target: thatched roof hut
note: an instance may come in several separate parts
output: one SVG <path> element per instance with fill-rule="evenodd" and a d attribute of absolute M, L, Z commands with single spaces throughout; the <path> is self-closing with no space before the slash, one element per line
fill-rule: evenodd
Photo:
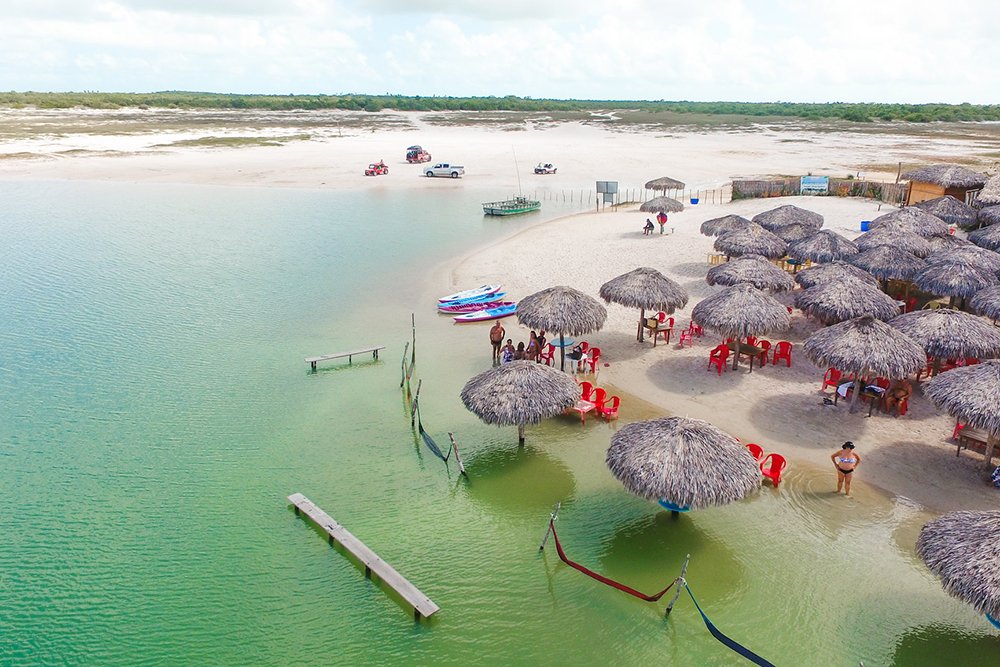
<path fill-rule="evenodd" d="M 815 317 L 825 324 L 831 324 L 852 319 L 868 314 L 884 321 L 890 320 L 899 314 L 899 307 L 895 300 L 869 283 L 848 278 L 840 281 L 822 283 L 798 293 L 795 297 L 795 306 L 809 315 Z"/>
<path fill-rule="evenodd" d="M 969 298 L 985 288 L 998 284 L 998 277 L 970 264 L 956 261 L 944 263 L 930 264 L 914 275 L 912 279 L 916 286 L 923 291 L 940 296 Z"/>
<path fill-rule="evenodd" d="M 677 190 L 681 190 L 685 188 L 685 183 L 669 177 L 661 177 L 645 183 L 644 188 L 656 191 Z"/>
<path fill-rule="evenodd" d="M 788 250 L 788 256 L 801 261 L 808 260 L 815 262 L 831 262 L 835 260 L 853 257 L 859 253 L 859 249 L 855 243 L 831 230 L 820 230 L 819 232 L 802 240 L 792 243 Z"/>
<path fill-rule="evenodd" d="M 977 222 L 977 211 L 972 207 L 950 195 L 940 197 L 919 202 L 914 206 L 940 219 L 949 225 L 953 224 L 964 229 L 974 228 Z"/>
<path fill-rule="evenodd" d="M 812 236 L 817 233 L 814 227 L 810 225 L 805 225 L 801 223 L 793 223 L 775 229 L 772 233 L 786 241 L 789 244 L 801 241 Z"/>
<path fill-rule="evenodd" d="M 817 265 L 799 271 L 794 278 L 803 288 L 809 288 L 824 282 L 841 280 L 851 277 L 878 286 L 878 280 L 865 270 L 842 261 L 834 261 L 829 263 Z"/>
<path fill-rule="evenodd" d="M 907 197 L 907 204 L 910 205 L 922 201 L 948 195 L 964 201 L 969 190 L 974 190 L 982 187 L 987 181 L 986 175 L 955 164 L 937 164 L 909 171 L 902 174 L 902 178 L 910 181 Z"/>
<path fill-rule="evenodd" d="M 755 254 L 770 258 L 778 258 L 784 256 L 787 250 L 787 242 L 756 224 L 752 224 L 745 229 L 732 231 L 719 236 L 714 243 L 714 248 L 728 256 L 737 256 L 747 254 Z"/>
<path fill-rule="evenodd" d="M 995 273 L 1000 272 L 1000 254 L 973 244 L 962 246 L 956 246 L 930 254 L 924 260 L 929 264 L 964 263 L 988 273 Z"/>
<path fill-rule="evenodd" d="M 926 262 L 910 253 L 893 246 L 878 246 L 862 252 L 849 260 L 853 265 L 866 271 L 880 280 L 909 280 L 918 272 L 927 266 Z"/>
<path fill-rule="evenodd" d="M 989 178 L 979 193 L 975 202 L 977 206 L 982 206 L 986 207 L 1000 205 L 1000 173 Z"/>
<path fill-rule="evenodd" d="M 973 311 L 985 316 L 995 321 L 1000 320 L 1000 285 L 989 287 L 976 293 L 969 302 L 969 306 Z"/>
<path fill-rule="evenodd" d="M 655 269 L 647 267 L 640 267 L 604 283 L 598 293 L 608 303 L 613 302 L 631 308 L 641 309 L 637 338 L 641 342 L 643 337 L 643 321 L 646 309 L 663 311 L 669 314 L 686 305 L 689 296 L 684 288 Z"/>
<path fill-rule="evenodd" d="M 658 212 L 673 213 L 683 211 L 684 207 L 680 201 L 664 196 L 652 198 L 640 206 L 640 211 L 645 212 Z"/>
<path fill-rule="evenodd" d="M 559 414 L 568 407 L 574 405 L 579 395 L 579 389 L 572 377 L 546 365 L 527 361 L 513 361 L 493 368 L 477 375 L 468 381 L 463 388 L 460 395 L 464 405 L 486 423 L 501 426 L 518 426 L 519 441 L 524 442 L 524 425 L 539 423 L 542 419 Z"/>
<path fill-rule="evenodd" d="M 967 245 L 972 245 L 971 242 L 956 235 L 948 235 L 944 236 L 937 236 L 927 239 L 932 249 L 932 254 L 944 250 Z"/>
<path fill-rule="evenodd" d="M 924 392 L 936 406 L 944 408 L 951 415 L 973 427 L 995 434 L 1000 433 L 1000 403 L 997 399 L 1000 394 L 1000 360 L 988 360 L 980 363 L 956 368 L 940 374 L 928 381 L 924 388 Z"/>
<path fill-rule="evenodd" d="M 518 303 L 517 316 L 519 322 L 531 329 L 540 329 L 552 333 L 558 333 L 562 341 L 565 335 L 578 336 L 600 330 L 606 321 L 607 312 L 604 306 L 594 298 L 570 287 L 558 286 L 545 289 L 525 297 Z M 561 346 L 561 368 L 564 368 L 564 358 L 565 348 Z"/>
<path fill-rule="evenodd" d="M 958 511 L 945 514 L 930 521 L 922 528 L 916 544 L 917 553 L 932 572 L 940 578 L 945 591 L 954 597 L 973 606 L 977 611 L 988 616 L 995 625 L 1000 618 L 1000 511 Z"/>
<path fill-rule="evenodd" d="M 747 283 L 760 290 L 779 291 L 787 291 L 795 288 L 795 282 L 790 275 L 760 255 L 749 254 L 738 257 L 709 269 L 706 280 L 709 285 L 721 285 L 730 286 L 741 283 Z"/>
<path fill-rule="evenodd" d="M 749 335 L 755 336 L 771 332 L 785 331 L 790 325 L 788 309 L 774 298 L 746 283 L 741 283 L 724 289 L 700 301 L 692 310 L 691 317 L 698 324 L 721 334 L 739 340 Z M 738 367 L 739 356 L 738 349 L 733 361 L 734 370 Z"/>
<path fill-rule="evenodd" d="M 980 227 L 986 227 L 1000 224 L 1000 205 L 993 205 L 982 208 L 978 212 L 977 218 Z"/>
<path fill-rule="evenodd" d="M 895 227 L 885 227 L 878 229 L 872 229 L 853 240 L 861 253 L 880 246 L 890 246 L 912 254 L 918 257 L 924 257 L 931 253 L 932 249 L 928 241 L 924 238 L 910 231 Z"/>
<path fill-rule="evenodd" d="M 914 206 L 908 206 L 875 218 L 871 223 L 870 229 L 875 230 L 883 228 L 894 229 L 900 229 L 914 233 L 921 237 L 928 238 L 932 236 L 941 236 L 949 233 L 949 228 L 942 220 Z"/>
<path fill-rule="evenodd" d="M 992 225 L 969 233 L 969 240 L 977 246 L 993 251 L 1000 252 L 1000 224 L 996 225 Z"/>
<path fill-rule="evenodd" d="M 749 219 L 734 214 L 730 214 L 719 218 L 716 218 L 703 222 L 700 228 L 701 234 L 708 236 L 717 236 L 732 231 L 742 230 L 753 224 Z"/>
<path fill-rule="evenodd" d="M 750 453 L 733 437 L 705 421 L 683 417 L 664 417 L 657 419 L 630 423 L 617 431 L 612 437 L 606 460 L 609 469 L 629 492 L 650 500 L 664 499 L 678 507 L 697 509 L 727 504 L 743 498 L 761 487 L 761 472 Z"/>
<path fill-rule="evenodd" d="M 961 311 L 943 308 L 932 310 L 921 310 L 903 314 L 889 320 L 889 324 L 901 331 L 924 348 L 926 354 L 943 359 L 972 357 L 977 358 L 992 358 L 1000 356 L 1000 330 L 979 317 Z"/>
<path fill-rule="evenodd" d="M 822 215 L 793 205 L 784 205 L 763 212 L 753 217 L 752 221 L 771 231 L 794 223 L 798 223 L 812 227 L 817 231 L 822 227 L 824 219 Z"/>

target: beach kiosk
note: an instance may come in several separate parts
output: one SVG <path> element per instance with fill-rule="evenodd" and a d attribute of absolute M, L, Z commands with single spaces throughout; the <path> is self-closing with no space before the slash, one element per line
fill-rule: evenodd
<path fill-rule="evenodd" d="M 907 207 L 923 201 L 950 195 L 961 202 L 967 202 L 967 195 L 971 192 L 975 192 L 983 188 L 987 181 L 986 175 L 958 165 L 950 164 L 940 164 L 924 167 L 904 173 L 901 178 L 909 181 L 906 203 Z"/>

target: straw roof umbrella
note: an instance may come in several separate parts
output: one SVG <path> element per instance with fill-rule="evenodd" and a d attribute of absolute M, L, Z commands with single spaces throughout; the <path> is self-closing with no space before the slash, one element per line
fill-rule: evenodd
<path fill-rule="evenodd" d="M 772 233 L 786 241 L 786 243 L 794 243 L 810 237 L 817 233 L 815 228 L 811 225 L 799 223 L 791 223 L 791 224 L 776 228 Z"/>
<path fill-rule="evenodd" d="M 988 250 L 1000 252 L 1000 223 L 974 231 L 969 234 L 969 240 L 977 246 Z"/>
<path fill-rule="evenodd" d="M 859 253 L 859 249 L 855 243 L 831 230 L 821 230 L 812 236 L 791 244 L 788 250 L 788 255 L 794 259 L 802 261 L 807 260 L 815 262 L 831 262 L 835 260 L 853 257 Z"/>
<path fill-rule="evenodd" d="M 726 504 L 743 498 L 761 487 L 760 471 L 750 452 L 732 436 L 705 421 L 683 417 L 665 417 L 657 419 L 630 423 L 613 434 L 605 461 L 613 475 L 632 493 L 650 500 L 662 499 L 682 508 L 698 509 Z"/>
<path fill-rule="evenodd" d="M 794 279 L 804 288 L 808 288 L 824 282 L 842 280 L 848 277 L 852 277 L 878 286 L 878 280 L 872 275 L 863 269 L 841 261 L 834 261 L 829 263 L 813 266 L 797 272 Z"/>
<path fill-rule="evenodd" d="M 795 281 L 784 271 L 760 255 L 749 254 L 738 257 L 710 269 L 707 274 L 706 280 L 709 285 L 721 285 L 730 286 L 741 283 L 748 283 L 761 290 L 780 291 L 787 291 L 795 288 Z"/>
<path fill-rule="evenodd" d="M 683 189 L 685 187 L 685 183 L 669 177 L 661 177 L 645 183 L 644 188 L 656 191 L 679 190 Z"/>
<path fill-rule="evenodd" d="M 742 230 L 754 223 L 747 219 L 739 215 L 731 214 L 718 218 L 716 218 L 703 222 L 700 228 L 701 234 L 708 236 L 717 236 L 732 231 Z"/>
<path fill-rule="evenodd" d="M 1000 402 L 996 401 L 1000 393 L 1000 360 L 989 360 L 977 364 L 960 367 L 938 375 L 930 380 L 924 388 L 924 392 L 936 406 L 943 408 L 952 416 L 972 427 L 981 429 L 989 433 L 987 448 L 986 465 L 989 465 L 993 450 L 1000 436 Z"/>
<path fill-rule="evenodd" d="M 519 443 L 523 443 L 525 424 L 538 424 L 542 419 L 559 414 L 568 407 L 574 405 L 579 395 L 579 388 L 573 378 L 546 365 L 528 361 L 513 361 L 490 369 L 470 379 L 463 388 L 460 395 L 464 405 L 486 423 L 501 426 L 517 426 Z"/>
<path fill-rule="evenodd" d="M 788 309 L 774 298 L 746 283 L 742 283 L 724 289 L 699 302 L 692 310 L 692 319 L 700 325 L 737 340 L 737 347 L 733 365 L 734 370 L 738 368 L 740 340 L 749 335 L 755 336 L 771 332 L 787 330 L 790 325 Z"/>
<path fill-rule="evenodd" d="M 977 221 L 977 211 L 972 207 L 950 195 L 945 196 L 920 202 L 914 205 L 920 209 L 931 214 L 948 224 L 953 224 L 964 229 L 973 228 Z"/>
<path fill-rule="evenodd" d="M 936 184 L 946 188 L 974 188 L 983 186 L 987 179 L 986 175 L 955 164 L 936 164 L 912 170 L 902 174 L 901 179 Z"/>
<path fill-rule="evenodd" d="M 913 276 L 913 282 L 921 290 L 935 295 L 951 297 L 952 304 L 955 297 L 967 298 L 988 287 L 995 285 L 1000 282 L 995 274 L 985 272 L 980 268 L 964 262 L 956 261 L 929 265 Z"/>
<path fill-rule="evenodd" d="M 924 238 L 910 231 L 894 227 L 885 227 L 878 229 L 872 229 L 853 240 L 859 251 L 863 252 L 879 246 L 891 246 L 910 253 L 918 257 L 925 257 L 932 252 L 929 242 Z"/>
<path fill-rule="evenodd" d="M 928 264 L 955 263 L 955 262 L 964 263 L 988 273 L 995 273 L 1000 272 L 1000 253 L 971 244 L 967 246 L 954 246 L 942 251 L 935 252 L 927 256 L 926 260 Z"/>
<path fill-rule="evenodd" d="M 961 311 L 943 308 L 932 310 L 921 310 L 900 315 L 890 320 L 889 324 L 901 331 L 922 346 L 927 354 L 939 358 L 992 358 L 1000 356 L 1000 329 L 992 326 L 981 318 Z"/>
<path fill-rule="evenodd" d="M 752 221 L 771 231 L 775 230 L 793 223 L 798 223 L 810 226 L 817 231 L 822 227 L 824 219 L 822 215 L 793 205 L 784 205 L 763 212 L 753 217 Z"/>
<path fill-rule="evenodd" d="M 925 524 L 920 533 L 916 546 L 918 554 L 932 572 L 939 577 L 946 592 L 952 596 L 973 606 L 978 612 L 983 613 L 994 626 L 1000 628 L 1000 511 L 958 511 L 945 514 Z"/>
<path fill-rule="evenodd" d="M 903 378 L 925 366 L 927 357 L 921 346 L 898 330 L 870 315 L 866 315 L 821 329 L 805 340 L 803 347 L 808 358 L 818 367 L 831 367 L 857 375 L 850 411 L 855 411 L 862 378 L 883 377 L 891 380 Z"/>
<path fill-rule="evenodd" d="M 910 253 L 892 246 L 879 246 L 862 252 L 850 260 L 853 265 L 866 271 L 880 280 L 885 281 L 892 279 L 901 280 L 909 280 L 918 272 L 927 266 L 926 262 Z"/>
<path fill-rule="evenodd" d="M 686 305 L 689 296 L 684 288 L 655 269 L 647 267 L 640 267 L 604 283 L 600 288 L 599 293 L 606 303 L 614 302 L 630 308 L 639 308 L 641 312 L 637 335 L 637 339 L 642 343 L 643 338 L 645 314 L 646 309 L 663 311 L 669 314 Z"/>
<path fill-rule="evenodd" d="M 973 245 L 971 241 L 962 238 L 956 235 L 947 235 L 945 236 L 937 236 L 927 239 L 931 247 L 933 254 L 940 251 L 969 245 Z"/>
<path fill-rule="evenodd" d="M 518 304 L 517 318 L 520 323 L 532 329 L 539 329 L 559 334 L 561 344 L 565 335 L 577 336 L 600 330 L 606 321 L 607 311 L 596 299 L 573 288 L 564 286 L 555 286 L 535 293 L 523 298 Z M 560 346 L 561 369 L 565 369 L 565 347 Z"/>
<path fill-rule="evenodd" d="M 895 300 L 869 283 L 849 278 L 841 281 L 822 283 L 798 293 L 795 297 L 795 305 L 807 314 L 815 317 L 825 324 L 833 324 L 868 314 L 886 322 L 899 314 L 899 307 Z"/>
<path fill-rule="evenodd" d="M 989 206 L 1000 205 L 1000 173 L 989 178 L 984 185 L 977 198 L 975 203 L 980 206 Z"/>
<path fill-rule="evenodd" d="M 714 244 L 715 249 L 723 252 L 728 256 L 737 256 L 745 254 L 755 254 L 770 258 L 778 258 L 784 256 L 787 250 L 787 242 L 756 224 L 751 225 L 742 230 L 737 230 L 723 234 L 717 238 Z"/>
<path fill-rule="evenodd" d="M 1000 205 L 992 205 L 979 210 L 977 217 L 978 221 L 980 227 L 985 227 L 1000 224 Z"/>
<path fill-rule="evenodd" d="M 989 287 L 976 293 L 970 301 L 969 305 L 973 311 L 990 318 L 995 322 L 1000 319 L 1000 285 Z"/>
<path fill-rule="evenodd" d="M 667 213 L 678 212 L 682 211 L 684 208 L 683 204 L 678 200 L 663 196 L 651 199 L 640 206 L 640 211 L 645 212 L 658 212 L 662 211 Z"/>
<path fill-rule="evenodd" d="M 914 206 L 908 206 L 878 217 L 871 222 L 870 229 L 874 230 L 882 228 L 896 228 L 912 232 L 923 237 L 928 237 L 948 234 L 949 230 L 947 225 L 940 219 Z"/>

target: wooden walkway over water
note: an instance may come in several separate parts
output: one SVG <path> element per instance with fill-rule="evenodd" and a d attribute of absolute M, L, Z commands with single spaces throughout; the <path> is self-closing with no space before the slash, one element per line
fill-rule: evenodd
<path fill-rule="evenodd" d="M 379 345 L 375 346 L 371 346 L 348 351 L 305 358 L 305 361 L 310 364 L 312 370 L 317 370 L 317 362 L 347 357 L 350 364 L 352 361 L 352 357 L 360 354 L 371 353 L 374 360 L 378 360 L 378 351 L 385 349 L 385 345 Z"/>
<path fill-rule="evenodd" d="M 414 616 L 418 621 L 421 616 L 428 617 L 439 611 L 439 607 L 391 566 L 383 560 L 362 542 L 302 494 L 297 492 L 287 498 L 294 507 L 296 515 L 303 513 L 327 533 L 330 544 L 339 543 L 364 565 L 366 577 L 370 578 L 373 572 L 386 584 L 394 590 L 414 608 Z"/>

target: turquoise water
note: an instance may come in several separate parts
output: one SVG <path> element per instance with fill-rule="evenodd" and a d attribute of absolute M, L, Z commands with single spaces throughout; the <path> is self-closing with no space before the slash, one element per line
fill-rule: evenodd
<path fill-rule="evenodd" d="M 665 624 L 661 606 L 640 602 L 583 577 L 537 549 L 552 503 L 563 501 L 560 535 L 571 557 L 645 591 L 661 589 L 691 553 L 689 580 L 704 609 L 721 629 L 778 664 L 936 665 L 963 655 L 1000 663 L 1000 644 L 983 619 L 944 594 L 911 552 L 925 513 L 903 501 L 862 493 L 848 508 L 830 495 L 828 474 L 796 466 L 780 492 L 768 489 L 750 501 L 673 519 L 623 491 L 602 464 L 613 425 L 559 418 L 528 430 L 528 446 L 518 450 L 515 430 L 486 427 L 463 409 L 457 395 L 465 379 L 489 365 L 485 326 L 458 327 L 433 313 L 427 269 L 538 219 L 484 220 L 477 204 L 506 194 L 432 185 L 418 192 L 335 192 L 83 183 L 0 184 L 0 313 L 0 662 L 15 664 L 529 664 L 631 664 L 656 660 L 681 665 L 740 664 L 740 660 L 710 637 L 687 598 Z M 416 625 L 403 607 L 289 510 L 285 497 L 302 491 L 372 547 L 443 608 L 435 618 Z M 399 387 L 401 354 L 410 333 L 410 313 L 415 312 L 424 425 L 441 444 L 454 430 L 471 476 L 467 481 L 432 456 L 413 434 Z M 311 374 L 302 357 L 371 343 L 387 344 L 380 363 L 331 364 Z M 656 411 L 626 396 L 622 421 L 652 416 Z"/>

